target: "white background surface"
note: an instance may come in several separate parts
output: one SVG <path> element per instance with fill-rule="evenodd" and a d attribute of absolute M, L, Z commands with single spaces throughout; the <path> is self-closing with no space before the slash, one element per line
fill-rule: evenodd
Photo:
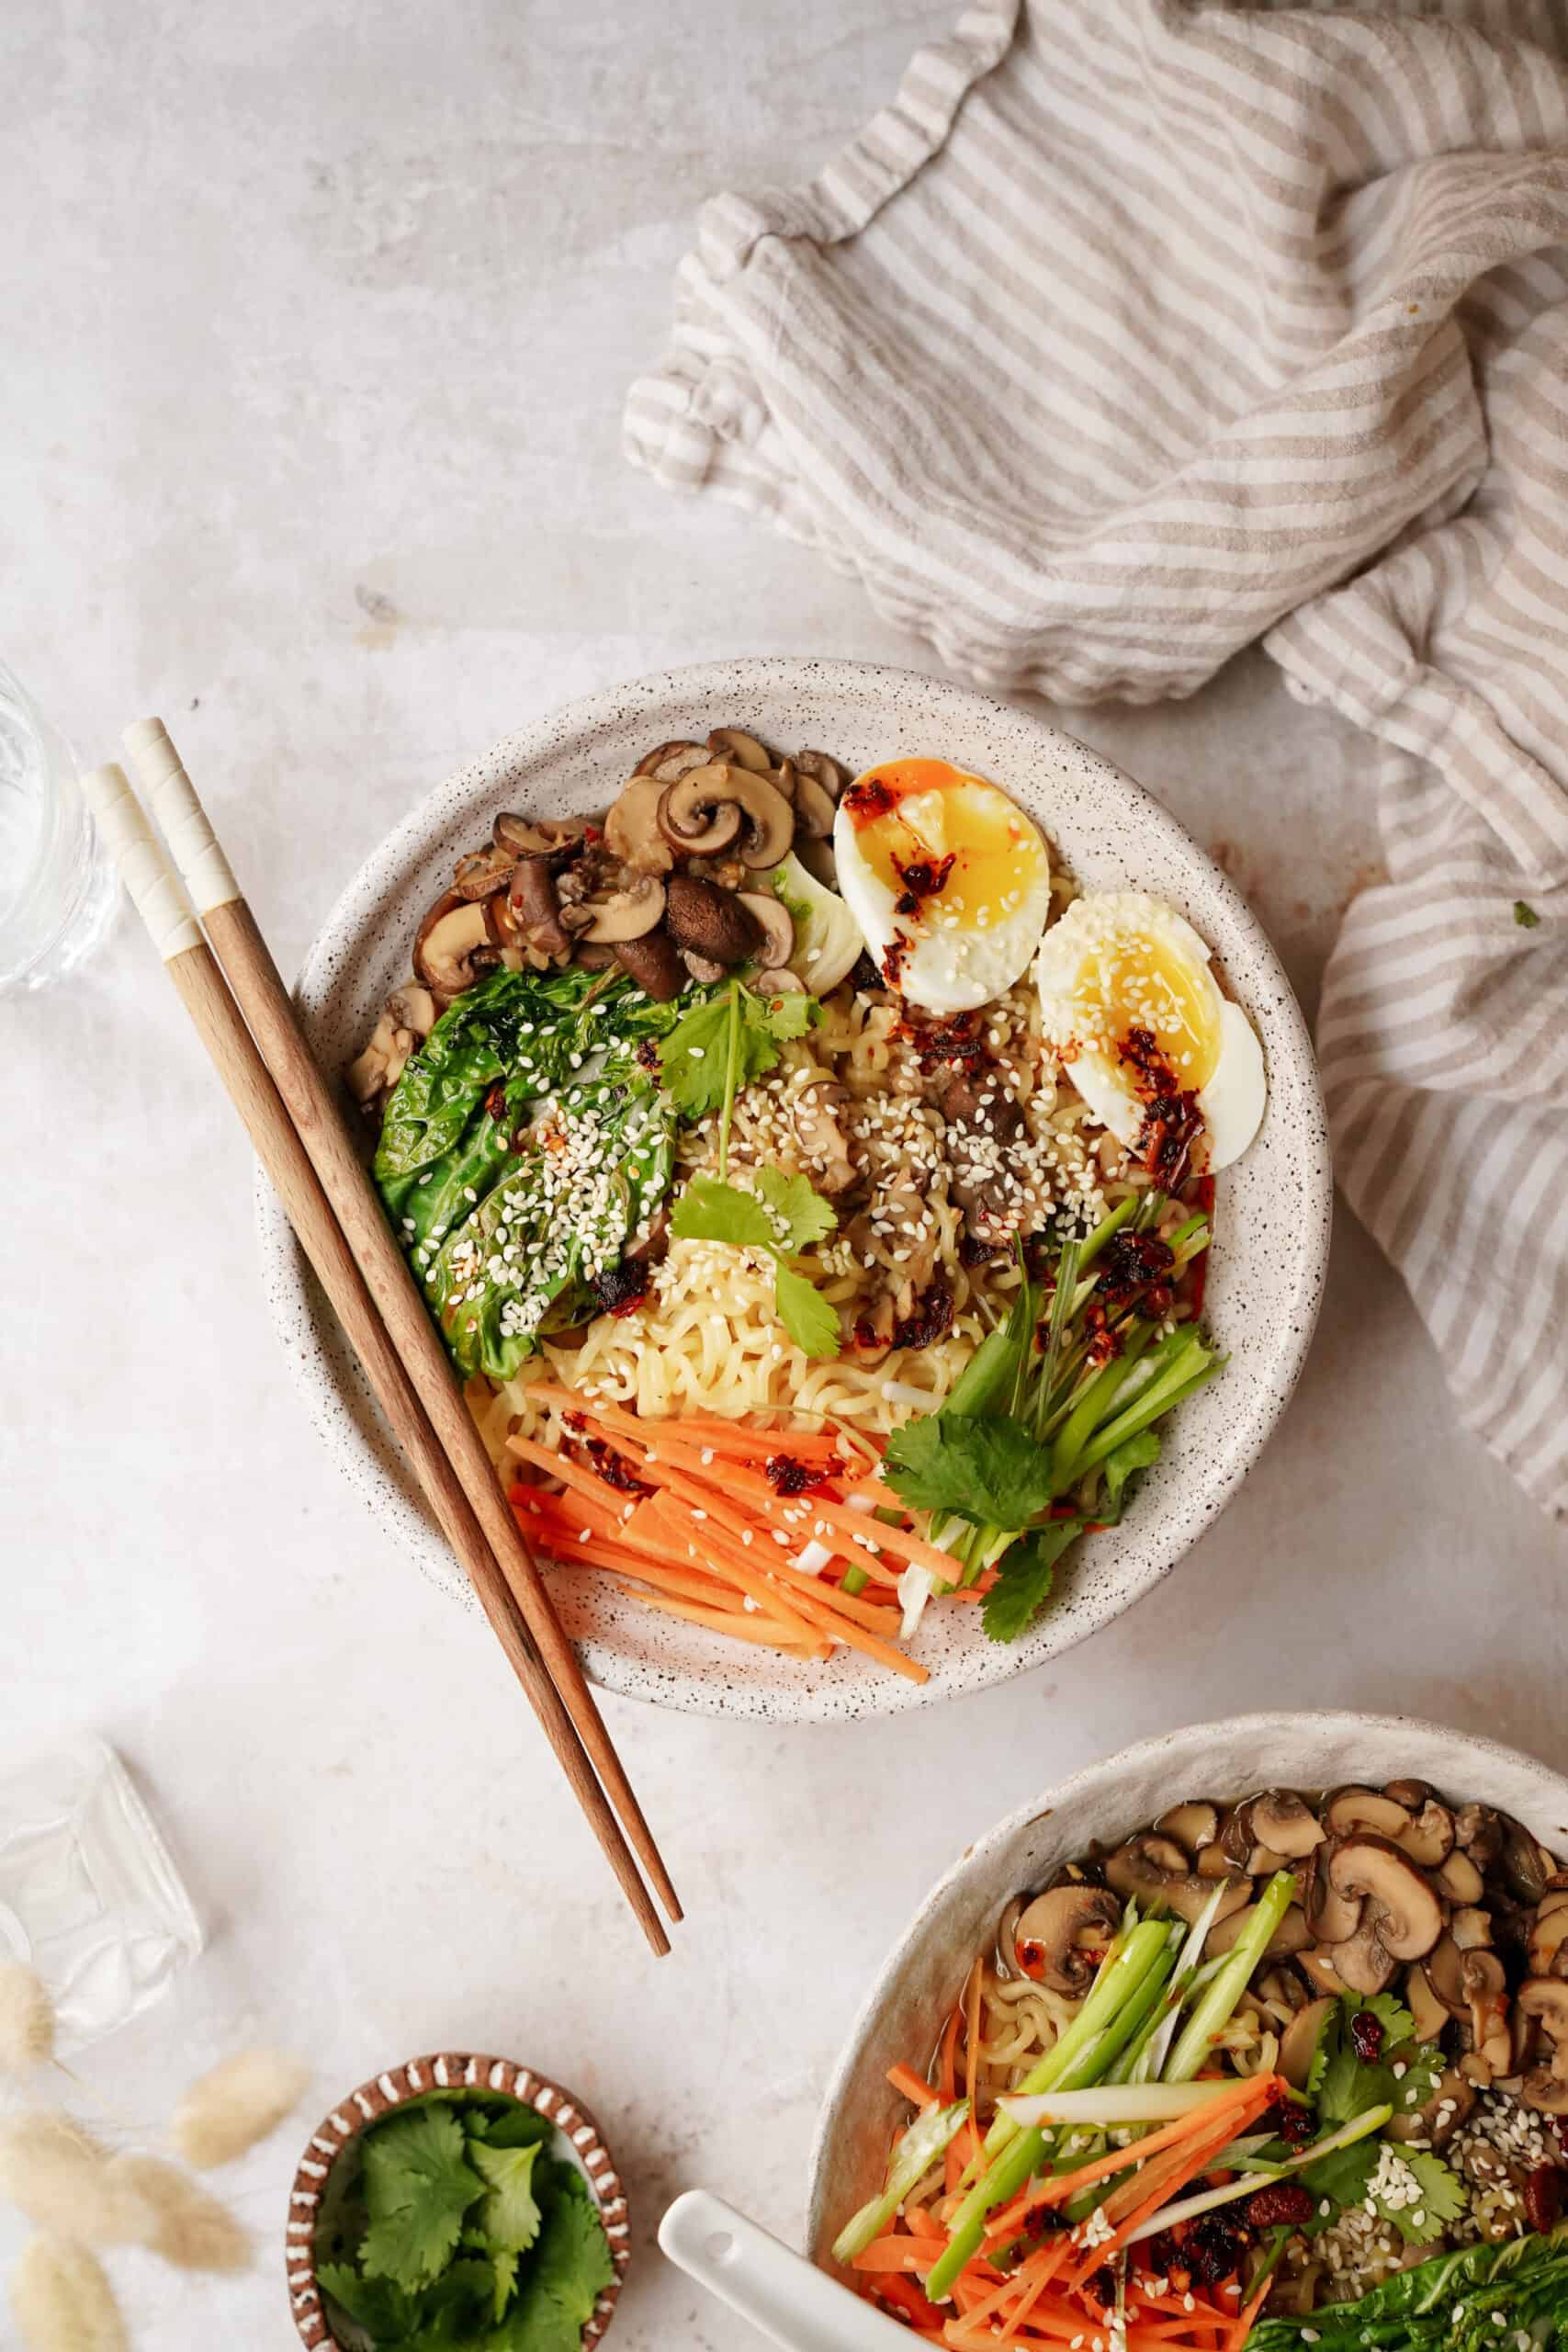
<path fill-rule="evenodd" d="M 1450 1419 L 1438 1365 L 1399 1285 L 1344 1213 L 1318 1346 L 1280 1434 L 1221 1525 L 1154 1596 L 1045 1677 L 884 1725 L 779 1731 L 607 1710 L 691 1914 L 673 1959 L 647 1960 L 483 1626 L 449 1610 L 371 1532 L 310 1430 L 261 1308 L 243 1141 L 130 917 L 85 979 L 55 998 L 0 1002 L 9 1242 L 0 1410 L 6 1745 L 90 1724 L 126 1754 L 183 1857 L 213 1939 L 179 1994 L 85 2062 L 107 2100 L 151 2132 L 191 2070 L 261 2033 L 310 2060 L 316 2112 L 369 2071 L 434 2045 L 491 2047 L 554 2072 L 597 2109 L 630 2184 L 638 2251 L 613 2341 L 627 2352 L 710 2352 L 752 2341 L 660 2263 L 650 2232 L 671 2193 L 703 2182 L 793 2233 L 817 2092 L 874 1962 L 955 1849 L 1053 1776 L 1144 1732 L 1236 1709 L 1340 1703 L 1445 1717 L 1568 1764 L 1562 1583 L 1568 1545 Z M 286 967 L 364 850 L 438 776 L 525 718 L 621 675 L 736 651 L 826 652 L 921 664 L 923 654 L 809 557 L 718 503 L 672 502 L 621 461 L 617 413 L 626 379 L 661 345 L 672 271 L 705 192 L 808 172 L 891 89 L 910 48 L 949 12 L 883 0 L 345 5 L 53 2 L 0 17 L 0 191 L 10 232 L 0 328 L 0 459 L 8 560 L 0 581 L 0 649 L 94 761 L 146 709 L 171 722 Z M 1280 946 L 1310 1009 L 1339 907 L 1378 865 L 1362 745 L 1342 726 L 1292 707 L 1256 657 L 1184 708 L 1068 716 L 1221 853 Z M 258 2239 L 250 2278 L 195 2286 L 131 2254 L 114 2262 L 141 2346 L 292 2344 L 278 2262 L 287 2182 L 312 2112 L 240 2168 L 232 2188 Z"/>

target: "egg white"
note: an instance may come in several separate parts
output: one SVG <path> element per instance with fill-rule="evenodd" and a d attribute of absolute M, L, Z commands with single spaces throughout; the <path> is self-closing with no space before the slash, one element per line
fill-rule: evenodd
<path fill-rule="evenodd" d="M 1223 996 L 1211 970 L 1212 950 L 1191 925 L 1173 909 L 1144 894 L 1127 893 L 1078 900 L 1043 938 L 1035 969 L 1048 1043 L 1075 1044 L 1066 1075 L 1092 1114 L 1123 1144 L 1133 1145 L 1142 1129 L 1145 1112 L 1127 1068 L 1112 1048 L 1102 1047 L 1074 1034 L 1075 991 L 1085 952 L 1086 926 L 1100 915 L 1114 916 L 1119 903 L 1146 929 L 1156 933 L 1170 959 L 1179 965 L 1201 1009 L 1204 1026 L 1219 1038 L 1215 1066 L 1207 1084 L 1194 1097 L 1207 1131 L 1207 1169 L 1215 1172 L 1241 1158 L 1258 1132 L 1266 1108 L 1267 1086 L 1261 1044 L 1243 1011 Z"/>
<path fill-rule="evenodd" d="M 897 895 L 861 854 L 852 813 L 840 803 L 835 822 L 833 842 L 840 891 L 880 969 L 885 969 L 888 952 L 902 941 L 894 985 L 908 1003 L 942 1017 L 978 1008 L 999 998 L 1027 969 L 1050 910 L 1050 868 L 1043 839 L 1015 803 L 1009 806 L 1035 832 L 1040 853 L 1034 873 L 1018 888 L 1018 903 L 987 925 L 943 922 L 939 899 L 914 916 L 897 913 Z M 986 780 L 964 776 L 964 783 L 984 785 Z"/>

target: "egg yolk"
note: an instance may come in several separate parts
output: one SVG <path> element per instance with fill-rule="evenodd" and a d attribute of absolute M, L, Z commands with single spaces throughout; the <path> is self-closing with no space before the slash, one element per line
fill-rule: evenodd
<path fill-rule="evenodd" d="M 937 759 L 889 761 L 860 776 L 845 794 L 845 805 L 855 826 L 855 844 L 863 861 L 897 899 L 898 912 L 941 928 L 983 930 L 1007 920 L 1044 871 L 1044 852 L 1036 830 L 999 788 Z"/>
<path fill-rule="evenodd" d="M 1134 1028 L 1150 1032 L 1183 1091 L 1201 1092 L 1213 1078 L 1222 1052 L 1218 991 L 1209 973 L 1156 933 L 1131 935 L 1120 932 L 1081 964 L 1071 989 L 1074 1012 L 1083 1042 L 1114 1052 Z"/>

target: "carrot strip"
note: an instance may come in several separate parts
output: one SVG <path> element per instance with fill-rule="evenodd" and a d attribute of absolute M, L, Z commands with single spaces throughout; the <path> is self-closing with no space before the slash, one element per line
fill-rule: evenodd
<path fill-rule="evenodd" d="M 830 1628 L 844 1645 L 857 1649 L 916 1683 L 923 1684 L 931 1679 L 929 1669 L 902 1652 L 827 1607 L 821 1600 L 801 1593 L 794 1596 L 801 1611 L 809 1618 Z"/>
<path fill-rule="evenodd" d="M 851 2267 L 858 2271 L 877 2274 L 895 2272 L 915 2272 L 930 2267 L 918 2244 L 908 2235 L 886 2237 L 872 2244 L 853 2258 Z"/>
<path fill-rule="evenodd" d="M 705 1556 L 712 1559 L 716 1573 L 721 1573 L 750 1594 L 772 1616 L 798 1635 L 809 1636 L 811 1631 L 802 1616 L 789 1606 L 777 1588 L 750 1567 L 737 1545 L 734 1549 L 717 1541 L 709 1542 L 705 1529 L 700 1536 L 687 1537 L 695 1554 L 700 1544 Z"/>
<path fill-rule="evenodd" d="M 829 1654 L 825 1645 L 794 1638 L 761 1620 L 656 1594 L 636 1592 L 627 1585 L 620 1589 L 652 1609 L 679 1617 L 726 1635 L 819 1658 Z"/>
<path fill-rule="evenodd" d="M 514 1434 L 504 1441 L 507 1451 L 609 1510 L 616 1510 L 628 1498 L 616 1488 L 561 1453 Z"/>
<path fill-rule="evenodd" d="M 937 2095 L 927 2082 L 910 2068 L 900 2062 L 887 2070 L 886 2078 L 893 2088 L 922 2112 L 934 2109 L 940 2103 Z"/>
<path fill-rule="evenodd" d="M 977 2081 L 980 2032 L 980 2018 L 983 1963 L 977 1959 L 971 1973 L 965 1995 L 966 2024 L 965 2051 L 965 2089 L 971 2100 L 971 2116 L 977 2093 Z"/>

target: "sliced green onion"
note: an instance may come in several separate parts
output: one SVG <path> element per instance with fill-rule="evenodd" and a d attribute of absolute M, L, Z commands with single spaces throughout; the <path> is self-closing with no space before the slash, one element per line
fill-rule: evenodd
<path fill-rule="evenodd" d="M 1277 1931 L 1297 1893 L 1296 1878 L 1290 1871 L 1276 1871 L 1258 1898 L 1247 1926 L 1193 2011 L 1163 2071 L 1163 2079 L 1176 2083 L 1194 2078 L 1209 2058 L 1215 2040 L 1229 2021 L 1269 1942 Z"/>
<path fill-rule="evenodd" d="M 1127 2243 L 1133 2245 L 1222 2204 L 1255 2192 L 1259 2183 L 1256 2172 L 1249 2177 L 1182 2199 L 1156 2213 L 1130 2233 Z M 1380 2130 L 1391 2120 L 1393 2109 L 1387 2104 L 1365 2110 L 1337 2131 L 1269 2169 L 1269 2177 L 1280 2179 Z M 1223 2163 L 1223 2154 L 1213 2159 L 1216 2166 Z"/>
<path fill-rule="evenodd" d="M 1086 2124 L 1109 2129 L 1122 2125 L 1168 2120 L 1189 2114 L 1217 2098 L 1235 2096 L 1233 2078 L 1219 2081 L 1117 2086 L 1051 2092 L 1033 2097 L 1006 2096 L 999 2100 L 1000 2107 L 1021 2125 Z"/>
<path fill-rule="evenodd" d="M 884 2191 L 857 2211 L 833 2244 L 833 2259 L 847 2265 L 889 2226 L 900 2205 L 941 2157 L 968 2116 L 970 2102 L 965 2098 L 919 2116 L 909 2126 L 897 2149 Z"/>

